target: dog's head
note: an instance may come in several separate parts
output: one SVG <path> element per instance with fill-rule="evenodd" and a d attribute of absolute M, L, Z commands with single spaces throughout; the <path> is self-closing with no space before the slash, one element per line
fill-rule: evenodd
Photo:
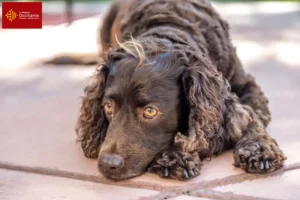
<path fill-rule="evenodd" d="M 144 44 L 133 41 L 122 45 L 118 48 L 110 51 L 103 64 L 94 76 L 94 82 L 86 88 L 86 92 L 81 109 L 77 131 L 81 136 L 83 150 L 87 157 L 98 157 L 99 170 L 107 177 L 118 180 L 136 176 L 142 174 L 157 154 L 173 145 L 175 135 L 178 131 L 185 135 L 193 134 L 202 136 L 203 144 L 207 144 L 202 134 L 212 132 L 218 122 L 220 108 L 217 95 L 219 87 L 217 75 L 208 70 L 210 62 L 204 62 L 190 57 L 184 52 L 167 48 L 163 51 L 158 51 L 153 48 L 144 49 Z M 192 137 L 199 142 L 199 137 Z"/>

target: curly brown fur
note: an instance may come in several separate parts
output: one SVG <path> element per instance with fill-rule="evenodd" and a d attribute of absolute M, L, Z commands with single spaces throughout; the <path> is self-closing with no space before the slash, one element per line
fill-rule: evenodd
<path fill-rule="evenodd" d="M 250 106 L 243 106 L 248 113 L 251 118 L 251 121 L 243 131 L 243 135 L 237 142 L 234 149 L 234 165 L 241 168 L 250 173 L 262 173 L 275 171 L 283 166 L 283 162 L 286 158 L 275 140 L 267 134 L 262 120 L 259 117 L 253 110 Z"/>
<path fill-rule="evenodd" d="M 82 103 L 76 129 L 76 133 L 78 134 L 78 138 L 81 143 L 82 148 L 85 156 L 89 158 L 97 158 L 101 144 L 105 140 L 106 130 L 108 126 L 108 122 L 105 117 L 103 109 L 101 105 L 102 100 L 104 93 L 104 85 L 105 81 L 108 71 L 106 67 L 101 67 L 103 68 L 98 69 L 96 74 L 92 77 L 91 82 L 85 89 L 85 95 L 82 99 Z"/>
<path fill-rule="evenodd" d="M 205 0 L 173 0 L 129 0 L 115 2 L 105 18 L 101 32 L 103 51 L 103 69 L 94 76 L 95 80 L 86 90 L 81 109 L 77 131 L 81 137 L 83 151 L 87 157 L 98 157 L 98 169 L 107 177 L 118 180 L 136 176 L 143 173 L 147 169 L 164 177 L 185 179 L 199 175 L 203 159 L 220 153 L 226 149 L 234 148 L 235 166 L 254 173 L 270 172 L 282 167 L 285 157 L 274 139 L 269 136 L 265 129 L 270 120 L 270 113 L 267 105 L 268 101 L 261 89 L 256 83 L 253 77 L 245 72 L 231 43 L 227 24 Z M 158 113 L 154 118 L 145 118 L 144 112 L 149 106 L 157 109 Z M 110 105 L 111 112 L 102 110 L 105 105 Z"/>

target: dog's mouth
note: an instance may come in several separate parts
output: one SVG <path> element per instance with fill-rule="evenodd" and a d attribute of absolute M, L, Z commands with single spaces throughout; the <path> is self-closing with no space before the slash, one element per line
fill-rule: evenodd
<path fill-rule="evenodd" d="M 145 169 L 143 168 L 137 167 L 138 165 L 140 163 L 136 163 L 138 164 L 134 166 L 129 166 L 128 169 L 124 165 L 124 167 L 120 169 L 118 168 L 112 168 L 108 169 L 104 168 L 98 161 L 98 171 L 107 178 L 116 181 L 120 181 L 136 177 L 141 175 L 146 172 L 146 167 Z"/>
<path fill-rule="evenodd" d="M 99 170 L 101 174 L 105 176 L 105 177 L 115 181 L 120 181 L 136 177 L 141 175 L 145 172 L 144 170 L 139 172 L 133 172 L 132 170 L 126 171 L 122 171 L 115 169 L 109 171 L 105 170 L 102 169 L 100 165 L 99 168 Z"/>
<path fill-rule="evenodd" d="M 114 172 L 104 173 L 102 171 L 102 173 L 105 177 L 115 181 L 120 181 L 133 178 L 139 176 L 143 174 L 143 172 L 139 173 L 129 173 L 131 172 L 127 173 L 129 172 L 125 173 L 112 173 Z"/>

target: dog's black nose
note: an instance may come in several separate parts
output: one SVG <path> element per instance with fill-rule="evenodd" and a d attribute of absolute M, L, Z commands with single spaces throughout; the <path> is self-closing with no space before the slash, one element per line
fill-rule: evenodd
<path fill-rule="evenodd" d="M 100 165 L 108 170 L 118 169 L 122 167 L 124 163 L 124 159 L 120 156 L 116 154 L 102 154 L 101 156 L 100 154 L 99 163 Z"/>

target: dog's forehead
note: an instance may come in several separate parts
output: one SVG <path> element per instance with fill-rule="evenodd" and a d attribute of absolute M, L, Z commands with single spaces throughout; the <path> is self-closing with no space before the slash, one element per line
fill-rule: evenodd
<path fill-rule="evenodd" d="M 168 77 L 169 75 L 166 71 L 159 67 L 151 65 L 145 65 L 138 67 L 129 62 L 125 62 L 114 66 L 110 73 L 108 77 L 106 86 L 107 90 L 106 94 L 113 96 L 121 96 L 122 98 L 129 95 L 134 96 L 136 95 L 141 96 L 147 96 L 151 98 L 158 96 L 166 95 L 166 96 L 175 91 L 177 91 L 177 83 L 174 78 L 173 80 Z"/>
<path fill-rule="evenodd" d="M 137 67 L 137 61 L 135 60 L 127 59 L 123 59 L 111 67 L 108 79 L 113 83 L 122 82 L 122 84 L 126 83 L 126 85 L 131 84 L 145 84 L 146 82 L 150 82 L 146 85 L 149 85 L 156 84 L 155 80 L 163 80 L 166 73 L 162 73 L 163 69 L 152 64 L 147 63 Z"/>

